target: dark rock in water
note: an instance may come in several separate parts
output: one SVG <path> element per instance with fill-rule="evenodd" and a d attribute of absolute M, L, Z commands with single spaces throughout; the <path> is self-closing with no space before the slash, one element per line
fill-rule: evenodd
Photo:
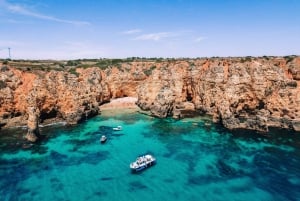
<path fill-rule="evenodd" d="M 129 183 L 130 186 L 129 191 L 133 191 L 138 190 L 147 189 L 148 187 L 141 182 L 138 181 L 134 181 Z"/>
<path fill-rule="evenodd" d="M 2 127 L 6 125 L 6 123 L 0 122 L 0 130 L 1 128 Z"/>
<path fill-rule="evenodd" d="M 108 181 L 113 179 L 113 177 L 103 177 L 99 179 L 103 181 Z"/>
<path fill-rule="evenodd" d="M 116 134 L 111 134 L 111 136 L 116 137 L 120 137 L 124 135 L 125 134 L 121 134 L 120 133 Z"/>
<path fill-rule="evenodd" d="M 213 180 L 207 176 L 208 177 L 196 175 L 192 175 L 188 177 L 187 183 L 189 186 L 192 185 L 201 185 L 205 184 L 210 181 Z"/>
<path fill-rule="evenodd" d="M 104 126 L 100 126 L 98 131 L 95 132 L 96 134 L 101 133 L 102 135 L 105 134 L 103 135 L 108 135 L 113 133 L 113 131 L 112 127 Z"/>
<path fill-rule="evenodd" d="M 32 144 L 28 144 L 24 143 L 22 146 L 23 149 L 28 149 L 32 147 L 34 145 Z"/>
<path fill-rule="evenodd" d="M 94 193 L 97 197 L 102 197 L 107 195 L 107 192 L 103 191 L 99 191 Z"/>
<path fill-rule="evenodd" d="M 68 157 L 67 155 L 63 154 L 61 154 L 55 151 L 51 151 L 50 155 L 52 159 L 53 159 L 55 164 L 60 165 L 67 165 Z"/>
<path fill-rule="evenodd" d="M 219 160 L 217 164 L 217 166 L 219 170 L 221 175 L 226 176 L 233 176 L 238 174 L 238 172 L 232 167 L 221 160 Z"/>

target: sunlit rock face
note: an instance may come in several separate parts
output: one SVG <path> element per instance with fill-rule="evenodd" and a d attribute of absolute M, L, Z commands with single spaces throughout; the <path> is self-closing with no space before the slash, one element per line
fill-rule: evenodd
<path fill-rule="evenodd" d="M 27 125 L 28 131 L 25 137 L 31 141 L 36 141 L 35 136 L 38 136 L 38 123 L 48 119 L 58 119 L 63 120 L 70 124 L 76 124 L 82 120 L 98 114 L 99 110 L 99 106 L 102 102 L 109 101 L 110 97 L 110 93 L 108 89 L 108 85 L 102 80 L 101 70 L 97 68 L 82 69 L 78 76 L 71 73 L 61 71 L 57 71 L 43 72 L 45 71 L 25 72 L 11 68 L 5 71 L 1 76 L 1 81 L 6 84 L 1 89 L 0 101 L 1 99 L 0 115 L 2 125 L 10 126 L 23 125 Z"/>
<path fill-rule="evenodd" d="M 28 116 L 28 120 L 27 122 L 28 130 L 26 135 L 25 136 L 26 139 L 31 142 L 36 142 L 38 139 L 40 134 L 39 129 L 39 110 L 37 108 L 33 107 L 29 107 L 27 112 Z"/>
<path fill-rule="evenodd" d="M 283 58 L 229 58 L 203 59 L 191 61 L 180 61 L 170 62 L 160 66 L 154 70 L 151 76 L 143 83 L 138 87 L 138 105 L 143 109 L 151 111 L 154 116 L 161 117 L 171 116 L 178 117 L 184 116 L 182 111 L 190 110 L 191 111 L 196 110 L 202 113 L 210 114 L 215 122 L 220 122 L 229 129 L 242 128 L 264 131 L 268 131 L 268 127 L 276 127 L 292 129 L 299 131 L 300 111 L 300 94 L 299 96 L 300 82 L 299 76 L 300 68 L 300 59 L 296 57 L 292 60 L 288 62 Z"/>
<path fill-rule="evenodd" d="M 210 114 L 214 121 L 222 123 L 225 127 L 230 129 L 243 128 L 261 131 L 268 131 L 269 127 L 285 128 L 300 131 L 300 57 L 271 57 L 251 58 L 244 58 L 179 59 L 156 59 L 140 61 L 121 62 L 116 65 L 110 65 L 105 68 L 93 67 L 82 68 L 78 67 L 75 71 L 65 70 L 26 70 L 13 66 L 0 64 L 0 126 L 7 126 L 26 125 L 28 129 L 28 137 L 34 141 L 33 136 L 38 136 L 38 124 L 51 119 L 55 121 L 62 120 L 70 124 L 75 124 L 100 113 L 100 105 L 106 103 L 115 98 L 128 97 L 137 97 L 136 103 L 141 109 L 149 111 L 154 116 L 162 118 L 169 116 L 176 118 L 182 118 L 200 114 Z"/>

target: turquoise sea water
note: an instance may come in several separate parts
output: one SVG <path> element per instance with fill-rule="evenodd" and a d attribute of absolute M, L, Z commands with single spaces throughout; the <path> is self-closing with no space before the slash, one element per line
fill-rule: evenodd
<path fill-rule="evenodd" d="M 105 112 L 101 115 L 76 126 L 68 127 L 60 125 L 41 128 L 44 138 L 39 144 L 31 145 L 26 143 L 21 136 L 25 131 L 21 129 L 7 130 L 1 131 L 0 140 L 0 201 L 57 201 L 94 201 L 104 200 L 115 201 L 141 200 L 146 201 L 150 200 L 219 201 L 227 200 L 246 201 L 250 200 L 275 201 L 300 200 L 300 137 L 299 133 L 272 131 L 265 136 L 251 132 L 241 131 L 232 133 L 217 125 L 211 124 L 210 120 L 203 117 L 179 120 L 167 119 L 157 119 L 137 113 L 128 112 L 124 113 Z M 138 174 L 132 174 L 128 166 L 138 155 L 151 152 L 157 159 L 157 164 Z M 104 144 L 100 144 L 99 140 L 102 134 L 108 135 L 108 141 Z M 120 124 L 124 129 L 118 132 L 111 129 Z"/>

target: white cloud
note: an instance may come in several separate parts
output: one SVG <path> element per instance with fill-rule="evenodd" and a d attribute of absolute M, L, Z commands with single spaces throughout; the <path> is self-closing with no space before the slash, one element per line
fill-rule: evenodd
<path fill-rule="evenodd" d="M 205 37 L 199 37 L 194 40 L 196 42 L 200 42 L 206 39 Z"/>
<path fill-rule="evenodd" d="M 158 33 L 142 34 L 144 35 L 137 36 L 137 37 L 133 39 L 136 40 L 146 40 L 159 41 L 164 38 L 168 38 L 173 37 L 178 35 L 178 34 L 170 32 L 158 32 Z"/>
<path fill-rule="evenodd" d="M 0 6 L 5 8 L 5 9 L 11 13 L 27 16 L 34 17 L 34 18 L 46 20 L 58 22 L 71 24 L 76 25 L 88 25 L 91 23 L 84 21 L 80 21 L 63 19 L 47 15 L 41 14 L 40 13 L 31 11 L 23 6 L 20 5 L 7 3 L 7 2 L 3 0 L 4 1 L 0 1 Z"/>
<path fill-rule="evenodd" d="M 139 29 L 133 29 L 131 30 L 123 31 L 122 34 L 129 35 L 139 33 L 143 31 Z"/>

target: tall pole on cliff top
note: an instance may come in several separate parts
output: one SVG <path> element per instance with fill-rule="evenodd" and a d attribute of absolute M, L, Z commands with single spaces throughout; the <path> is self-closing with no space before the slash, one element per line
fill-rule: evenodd
<path fill-rule="evenodd" d="M 8 47 L 8 55 L 9 57 L 7 58 L 11 59 L 11 49 L 12 48 Z"/>
<path fill-rule="evenodd" d="M 7 48 L 0 48 L 0 51 L 5 50 L 7 49 L 8 51 L 8 55 L 7 59 L 11 59 L 11 48 L 9 47 Z"/>

